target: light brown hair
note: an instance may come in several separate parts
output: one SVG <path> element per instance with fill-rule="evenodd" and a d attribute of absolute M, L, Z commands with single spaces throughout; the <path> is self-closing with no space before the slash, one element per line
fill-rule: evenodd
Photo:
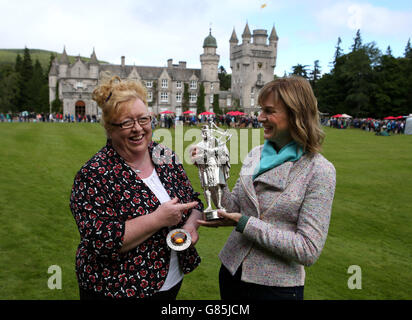
<path fill-rule="evenodd" d="M 139 99 L 147 106 L 147 92 L 145 87 L 140 82 L 132 80 L 122 80 L 117 76 L 113 76 L 108 80 L 104 80 L 99 86 L 95 88 L 92 94 L 92 99 L 97 102 L 98 106 L 102 109 L 102 124 L 106 130 L 106 133 L 110 133 L 114 128 L 110 123 L 116 122 L 119 116 L 129 108 L 129 102 Z"/>
<path fill-rule="evenodd" d="M 317 105 L 317 100 L 309 83 L 306 79 L 298 76 L 291 76 L 289 77 L 279 78 L 266 84 L 260 91 L 258 99 L 258 104 L 262 106 L 267 98 L 273 93 L 274 101 L 283 103 L 287 110 L 289 119 L 290 132 L 293 139 L 303 147 L 304 151 L 314 154 L 321 151 L 321 146 L 323 142 L 325 135 L 321 127 L 319 116 L 319 111 Z"/>

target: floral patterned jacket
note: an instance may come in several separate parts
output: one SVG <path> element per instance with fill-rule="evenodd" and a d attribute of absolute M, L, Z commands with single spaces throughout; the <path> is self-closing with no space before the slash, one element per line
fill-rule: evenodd
<path fill-rule="evenodd" d="M 162 287 L 168 272 L 171 251 L 166 242 L 167 228 L 162 228 L 148 239 L 135 248 L 125 253 L 120 253 L 123 241 L 126 220 L 152 213 L 160 204 L 159 200 L 116 151 L 109 140 L 106 146 L 94 155 L 80 170 L 75 177 L 70 200 L 70 207 L 80 233 L 80 242 L 76 254 L 76 273 L 80 287 L 100 293 L 106 296 L 118 298 L 131 297 L 141 298 L 151 296 Z M 170 149 L 153 142 L 148 146 L 160 180 L 171 198 L 178 197 L 181 202 L 199 201 L 199 205 L 194 208 L 203 211 L 203 205 L 194 191 L 181 163 L 179 163 L 175 154 Z M 179 264 L 185 274 L 195 269 L 200 263 L 200 258 L 195 248 L 191 247 L 186 250 L 178 253 Z M 184 212 L 182 222 L 175 228 L 183 226 L 192 211 Z"/>

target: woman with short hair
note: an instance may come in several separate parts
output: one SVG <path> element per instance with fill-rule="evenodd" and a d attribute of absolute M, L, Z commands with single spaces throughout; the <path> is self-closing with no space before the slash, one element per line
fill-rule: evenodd
<path fill-rule="evenodd" d="M 140 298 L 175 299 L 183 279 L 183 275 L 192 271 L 200 264 L 200 258 L 193 246 L 183 251 L 177 252 L 170 249 L 166 242 L 166 237 L 170 229 L 182 228 L 191 234 L 192 245 L 196 244 L 198 237 L 196 220 L 201 218 L 203 205 L 194 191 L 182 165 L 171 150 L 152 141 L 151 117 L 147 108 L 146 91 L 140 82 L 132 81 L 123 81 L 118 77 L 114 77 L 109 81 L 102 83 L 93 91 L 93 98 L 102 110 L 102 120 L 107 136 L 107 144 L 88 161 L 75 176 L 70 202 L 70 206 L 79 230 L 81 239 L 76 255 L 76 269 L 81 299 Z"/>

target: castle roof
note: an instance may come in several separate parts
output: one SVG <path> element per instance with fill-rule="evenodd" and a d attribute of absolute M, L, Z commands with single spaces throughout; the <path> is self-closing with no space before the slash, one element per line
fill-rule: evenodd
<path fill-rule="evenodd" d="M 242 38 L 251 38 L 251 36 L 252 36 L 247 22 L 246 25 L 242 35 Z"/>
<path fill-rule="evenodd" d="M 271 32 L 271 33 L 269 37 L 269 40 L 272 40 L 277 41 L 279 39 L 276 32 L 274 25 Z"/>
<path fill-rule="evenodd" d="M 57 76 L 58 75 L 57 66 L 56 68 L 57 58 L 54 58 L 52 62 L 51 67 L 49 73 L 49 75 Z"/>
<path fill-rule="evenodd" d="M 60 57 L 59 63 L 62 64 L 69 64 L 69 60 L 64 46 L 63 54 Z"/>
<path fill-rule="evenodd" d="M 232 42 L 237 43 L 238 41 L 237 34 L 236 36 L 235 28 L 233 28 L 233 31 L 230 39 L 229 42 Z"/>
<path fill-rule="evenodd" d="M 95 50 L 93 47 L 93 51 L 91 55 L 91 60 L 90 58 L 89 64 L 98 64 L 97 56 L 96 55 Z"/>
<path fill-rule="evenodd" d="M 217 44 L 216 40 L 211 34 L 211 29 L 210 32 L 208 36 L 204 39 L 203 48 L 208 47 L 212 47 L 217 48 Z"/>
<path fill-rule="evenodd" d="M 174 80 L 189 81 L 194 74 L 199 80 L 201 75 L 201 69 L 191 69 L 175 67 L 169 68 L 164 67 L 142 66 L 133 66 L 125 65 L 123 68 L 121 65 L 101 64 L 100 66 L 100 70 L 109 72 L 114 75 L 121 75 L 121 77 L 125 77 L 129 76 L 134 67 L 141 78 L 141 79 L 148 80 L 155 80 L 159 79 L 163 71 L 166 70 L 167 74 Z"/>

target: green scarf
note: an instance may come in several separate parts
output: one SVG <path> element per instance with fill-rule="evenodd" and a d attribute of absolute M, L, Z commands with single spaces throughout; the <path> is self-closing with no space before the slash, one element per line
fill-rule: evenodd
<path fill-rule="evenodd" d="M 291 161 L 293 162 L 299 160 L 304 153 L 303 148 L 293 141 L 283 147 L 277 152 L 272 142 L 265 140 L 261 155 L 259 166 L 256 167 L 255 172 L 253 176 L 253 180 L 258 176 L 263 173 L 286 162 Z"/>

